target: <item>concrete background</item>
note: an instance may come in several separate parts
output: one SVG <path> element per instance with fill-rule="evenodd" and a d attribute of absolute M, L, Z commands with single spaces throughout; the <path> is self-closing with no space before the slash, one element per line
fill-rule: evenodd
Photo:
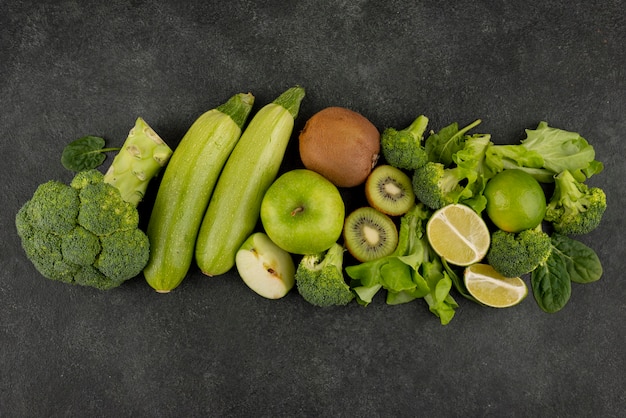
<path fill-rule="evenodd" d="M 3 166 L 0 268 L 0 417 L 362 416 L 617 417 L 626 415 L 624 348 L 626 311 L 623 193 L 626 118 L 626 30 L 623 1 L 474 1 L 470 2 L 334 1 L 66 1 L 52 2 L 4 0 L 0 17 L 0 156 Z M 606 170 L 590 182 L 605 189 L 610 204 L 600 228 L 581 239 L 599 253 L 606 273 L 598 283 L 573 286 L 571 301 L 561 312 L 549 315 L 540 310 L 531 296 L 516 308 L 499 310 L 481 307 L 455 294 L 460 306 L 453 321 L 444 328 L 422 302 L 387 307 L 381 297 L 368 307 L 314 308 L 293 292 L 280 301 L 267 301 L 249 291 L 234 271 L 216 278 L 203 277 L 195 267 L 177 290 L 167 295 L 156 294 L 140 276 L 107 293 L 55 283 L 40 276 L 22 253 L 14 225 L 15 214 L 39 184 L 51 179 L 69 181 L 71 174 L 60 165 L 60 152 L 69 141 L 88 134 L 104 136 L 110 144 L 121 144 L 137 116 L 142 117 L 174 148 L 195 118 L 240 91 L 256 95 L 255 111 L 295 83 L 307 89 L 293 138 L 313 112 L 334 104 L 358 110 L 380 128 L 406 125 L 421 113 L 429 116 L 431 129 L 483 119 L 479 132 L 491 132 L 496 143 L 516 143 L 540 121 L 580 133 L 592 143 Z M 295 139 L 289 148 L 283 170 L 299 166 Z M 361 196 L 357 189 L 347 199 Z"/>

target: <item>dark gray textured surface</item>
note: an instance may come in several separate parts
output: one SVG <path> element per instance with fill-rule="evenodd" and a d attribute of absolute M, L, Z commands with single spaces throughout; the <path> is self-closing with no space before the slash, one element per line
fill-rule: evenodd
<path fill-rule="evenodd" d="M 626 413 L 624 352 L 626 308 L 623 195 L 626 118 L 624 2 L 620 1 L 505 1 L 443 2 L 357 1 L 283 2 L 74 1 L 46 2 L 4 1 L 0 15 L 0 153 L 4 175 L 1 184 L 3 200 L 0 281 L 0 417 L 82 416 L 463 416 L 620 417 Z M 380 300 L 366 308 L 355 306 L 323 310 L 308 305 L 294 293 L 279 301 L 266 301 L 249 291 L 234 272 L 210 279 L 193 270 L 180 288 L 168 295 L 155 294 L 140 277 L 106 293 L 54 283 L 40 277 L 24 256 L 14 229 L 14 215 L 38 184 L 50 179 L 70 180 L 58 159 L 66 142 L 87 134 L 102 135 L 112 143 L 121 143 L 137 116 L 141 116 L 174 147 L 195 118 L 237 92 L 251 91 L 256 97 L 255 110 L 295 83 L 308 89 L 296 130 L 316 111 L 331 104 L 349 107 L 369 117 L 378 127 L 407 125 L 418 113 L 428 114 L 434 130 L 456 120 L 463 124 L 482 117 L 481 131 L 493 133 L 494 142 L 515 143 L 542 119 L 557 127 L 578 131 L 593 144 L 606 170 L 592 180 L 607 191 L 610 206 L 600 228 L 583 239 L 599 253 L 606 272 L 599 283 L 574 286 L 570 303 L 558 314 L 544 314 L 531 297 L 511 310 L 484 309 L 458 296 L 460 307 L 453 321 L 443 328 L 422 302 L 390 308 Z M 298 166 L 297 149 L 291 146 L 284 168 Z"/>

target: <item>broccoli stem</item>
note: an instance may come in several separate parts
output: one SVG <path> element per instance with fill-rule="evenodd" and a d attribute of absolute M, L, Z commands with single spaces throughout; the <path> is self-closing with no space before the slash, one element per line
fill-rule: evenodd
<path fill-rule="evenodd" d="M 126 140 L 104 176 L 104 182 L 112 185 L 119 190 L 123 199 L 136 207 L 143 198 L 149 182 L 167 163 L 172 153 L 170 148 L 142 118 L 138 118 L 135 125 L 130 131 Z"/>
<path fill-rule="evenodd" d="M 429 120 L 425 115 L 419 115 L 406 129 L 405 127 L 404 131 L 408 132 L 412 135 L 417 139 L 421 140 L 427 127 Z"/>
<path fill-rule="evenodd" d="M 573 202 L 578 202 L 578 200 L 584 196 L 584 193 L 579 189 L 578 185 L 579 183 L 573 175 L 569 170 L 565 170 L 560 173 L 554 177 L 555 185 L 555 189 L 554 196 L 556 201 L 562 201 L 566 198 Z"/>

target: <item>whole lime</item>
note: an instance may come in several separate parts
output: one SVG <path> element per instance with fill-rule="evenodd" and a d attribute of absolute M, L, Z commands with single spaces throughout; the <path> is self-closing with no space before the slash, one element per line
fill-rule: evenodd
<path fill-rule="evenodd" d="M 487 200 L 486 211 L 488 216 L 497 227 L 508 232 L 518 232 L 536 227 L 543 220 L 546 209 L 546 196 L 539 182 L 529 174 L 521 170 L 513 169 L 507 169 L 497 174 L 487 183 L 484 194 Z"/>

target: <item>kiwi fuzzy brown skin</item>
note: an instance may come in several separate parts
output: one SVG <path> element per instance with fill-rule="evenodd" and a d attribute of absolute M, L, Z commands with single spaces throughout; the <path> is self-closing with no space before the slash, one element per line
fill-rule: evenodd
<path fill-rule="evenodd" d="M 299 136 L 299 151 L 302 162 L 306 168 L 317 172 L 325 177 L 338 187 L 353 187 L 363 184 L 378 161 L 380 154 L 380 133 L 373 123 L 359 113 L 343 107 L 327 107 L 318 112 L 308 119 Z"/>
<path fill-rule="evenodd" d="M 343 235 L 344 239 L 344 244 L 350 255 L 360 262 L 364 262 L 373 260 L 390 255 L 396 249 L 398 242 L 398 233 L 396 225 L 390 217 L 369 206 L 365 206 L 357 209 L 350 213 L 345 219 Z"/>
<path fill-rule="evenodd" d="M 389 165 L 378 165 L 367 178 L 365 186 L 365 192 L 368 203 L 381 212 L 391 216 L 399 216 L 404 214 L 414 206 L 415 202 L 415 195 L 413 190 L 411 178 L 401 170 Z"/>

